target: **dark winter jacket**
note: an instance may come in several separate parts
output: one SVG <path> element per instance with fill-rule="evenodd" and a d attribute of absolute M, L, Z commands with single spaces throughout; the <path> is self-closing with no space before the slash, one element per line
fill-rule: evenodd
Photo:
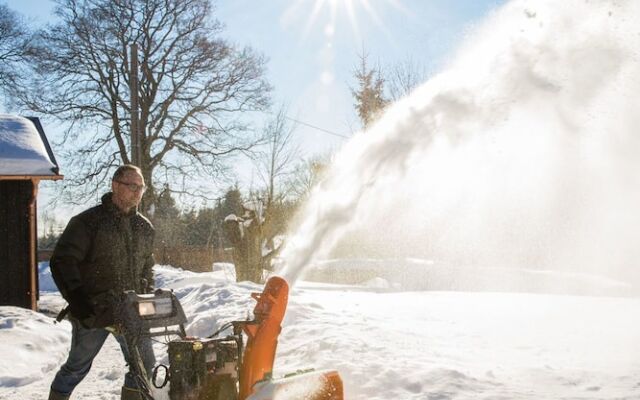
<path fill-rule="evenodd" d="M 149 293 L 153 288 L 153 270 L 154 261 L 152 253 L 154 234 L 153 226 L 146 218 L 137 212 L 133 212 L 129 215 L 125 215 L 112 203 L 112 192 L 102 196 L 102 204 L 85 211 L 71 219 L 57 243 L 50 262 L 52 275 L 61 293 L 69 303 L 72 314 L 74 313 L 74 302 L 88 305 L 75 308 L 95 315 L 97 322 L 93 326 L 106 326 L 112 324 L 115 311 L 113 302 L 124 290 L 134 290 L 139 293 Z M 87 316 L 82 314 L 79 319 Z M 84 303 L 85 298 L 89 303 Z"/>

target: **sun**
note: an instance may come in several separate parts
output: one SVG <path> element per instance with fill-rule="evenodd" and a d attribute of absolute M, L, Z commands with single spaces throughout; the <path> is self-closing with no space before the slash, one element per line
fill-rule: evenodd
<path fill-rule="evenodd" d="M 362 40 L 359 24 L 364 21 L 373 23 L 380 29 L 387 31 L 384 21 L 380 14 L 379 9 L 384 3 L 402 11 L 406 11 L 402 5 L 401 0 L 307 0 L 295 0 L 287 9 L 283 16 L 283 20 L 299 20 L 307 18 L 304 24 L 304 31 L 303 38 L 306 38 L 312 31 L 322 31 L 327 38 L 332 38 L 336 32 L 338 19 L 342 19 L 346 18 L 354 36 L 358 42 Z"/>

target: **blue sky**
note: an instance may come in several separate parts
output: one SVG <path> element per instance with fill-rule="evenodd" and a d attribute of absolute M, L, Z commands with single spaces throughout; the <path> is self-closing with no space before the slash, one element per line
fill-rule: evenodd
<path fill-rule="evenodd" d="M 288 115 L 306 123 L 341 135 L 350 136 L 360 128 L 349 87 L 354 84 L 352 73 L 358 62 L 358 56 L 364 46 L 371 62 L 385 68 L 410 59 L 422 65 L 431 74 L 438 72 L 445 64 L 470 27 L 481 20 L 494 9 L 507 0 L 227 0 L 216 2 L 215 17 L 225 24 L 224 37 L 241 46 L 248 45 L 268 57 L 268 78 L 274 87 L 274 103 L 288 105 Z M 297 125 L 294 138 L 300 157 L 308 157 L 336 150 L 347 140 L 304 125 Z M 49 0 L 4 0 L 8 6 L 39 25 L 52 21 L 54 2 Z M 247 188 L 258 180 L 249 162 L 240 160 L 235 167 L 241 187 Z"/>
<path fill-rule="evenodd" d="M 360 127 L 354 108 L 349 86 L 354 84 L 352 73 L 363 47 L 369 55 L 369 60 L 384 68 L 409 59 L 421 64 L 431 73 L 437 72 L 470 26 L 505 1 L 467 0 L 274 0 L 267 1 L 237 0 L 218 3 L 218 16 L 226 24 L 228 36 L 238 43 L 249 44 L 269 57 L 269 77 L 275 88 L 275 100 L 289 105 L 289 115 L 302 121 L 338 133 L 349 136 Z M 344 140 L 304 126 L 297 126 L 297 136 L 305 153 L 339 147 Z M 348 4 L 351 4 L 353 18 L 349 18 Z"/>
<path fill-rule="evenodd" d="M 354 111 L 349 86 L 354 84 L 352 72 L 358 61 L 358 55 L 364 46 L 370 61 L 384 68 L 409 59 L 424 66 L 429 73 L 435 73 L 440 69 L 468 29 L 492 10 L 506 1 L 502 0 L 229 0 L 216 2 L 215 16 L 226 25 L 224 36 L 239 45 L 250 45 L 268 58 L 268 76 L 275 89 L 273 102 L 288 104 L 290 117 L 348 137 L 361 126 Z M 296 140 L 303 154 L 307 156 L 338 148 L 345 140 L 306 126 L 298 125 L 296 129 Z M 9 7 L 38 23 L 48 23 L 53 12 L 54 2 L 47 0 L 5 0 Z"/>

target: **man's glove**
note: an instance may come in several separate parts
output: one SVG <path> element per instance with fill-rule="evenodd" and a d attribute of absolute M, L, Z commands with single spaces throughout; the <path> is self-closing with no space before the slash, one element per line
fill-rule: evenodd
<path fill-rule="evenodd" d="M 73 317 L 81 321 L 82 321 L 90 317 L 94 316 L 94 311 L 88 297 L 81 286 L 67 293 L 67 300 L 69 304 L 69 309 Z"/>

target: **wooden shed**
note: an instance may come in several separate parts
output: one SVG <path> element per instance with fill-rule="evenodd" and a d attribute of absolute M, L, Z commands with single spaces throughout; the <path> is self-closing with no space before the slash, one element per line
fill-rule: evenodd
<path fill-rule="evenodd" d="M 0 305 L 10 305 L 33 309 L 37 309 L 38 291 L 37 246 L 37 201 L 38 185 L 41 180 L 58 180 L 63 178 L 42 127 L 38 118 L 28 118 L 12 115 L 0 114 Z"/>

